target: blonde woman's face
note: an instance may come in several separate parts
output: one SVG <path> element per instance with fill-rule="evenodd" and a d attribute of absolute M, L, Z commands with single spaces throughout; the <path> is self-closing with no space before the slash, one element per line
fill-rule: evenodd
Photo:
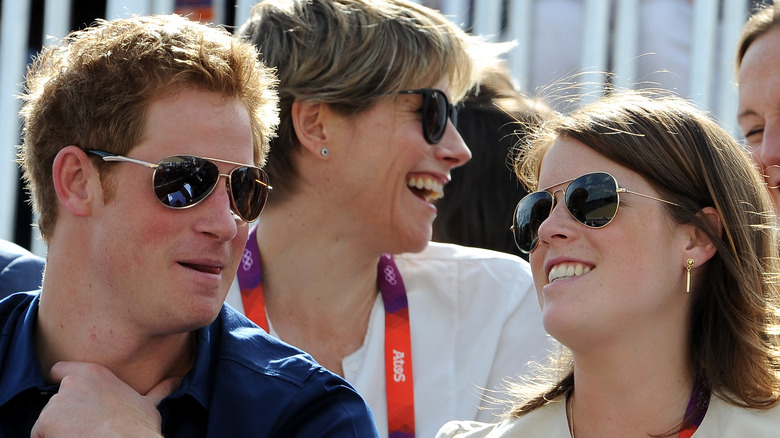
<path fill-rule="evenodd" d="M 366 244 L 382 252 L 396 253 L 421 251 L 432 237 L 432 227 L 437 211 L 434 201 L 443 196 L 446 184 L 450 181 L 452 169 L 466 163 L 471 157 L 470 152 L 450 120 L 440 141 L 435 144 L 428 143 L 423 135 L 421 116 L 423 96 L 419 94 L 400 94 L 381 98 L 372 108 L 354 116 L 339 116 L 336 121 L 328 125 L 329 145 L 329 185 L 327 206 L 340 205 L 339 220 L 343 233 L 354 234 Z M 449 94 L 448 83 L 442 82 L 433 86 Z"/>

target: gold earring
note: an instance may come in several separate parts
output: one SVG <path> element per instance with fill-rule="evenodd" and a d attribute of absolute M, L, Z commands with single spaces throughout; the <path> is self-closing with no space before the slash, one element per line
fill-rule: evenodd
<path fill-rule="evenodd" d="M 688 258 L 686 261 L 686 293 L 690 293 L 691 278 L 691 274 L 692 266 L 693 268 L 695 262 L 693 258 Z"/>

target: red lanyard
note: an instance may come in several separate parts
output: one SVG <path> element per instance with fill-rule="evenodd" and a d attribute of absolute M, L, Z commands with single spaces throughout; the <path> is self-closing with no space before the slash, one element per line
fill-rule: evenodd
<path fill-rule="evenodd" d="M 378 264 L 377 281 L 385 308 L 385 370 L 389 438 L 413 438 L 415 434 L 415 422 L 411 339 L 407 296 L 401 275 L 391 255 L 382 255 Z M 260 256 L 255 229 L 251 230 L 238 273 L 238 278 L 245 313 L 247 317 L 268 332 L 269 328 L 265 310 L 262 282 Z"/>

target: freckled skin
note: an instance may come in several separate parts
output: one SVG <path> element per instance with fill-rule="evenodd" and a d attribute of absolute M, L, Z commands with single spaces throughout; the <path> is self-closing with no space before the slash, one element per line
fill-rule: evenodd
<path fill-rule="evenodd" d="M 677 226 L 667 217 L 662 202 L 628 194 L 621 195 L 618 213 L 610 224 L 600 229 L 589 228 L 574 219 L 559 200 L 563 193 L 557 192 L 558 202 L 550 216 L 539 228 L 539 244 L 529 257 L 537 290 L 543 309 L 543 321 L 547 332 L 569 347 L 593 348 L 613 342 L 630 341 L 632 336 L 641 337 L 645 325 L 654 325 L 661 321 L 681 318 L 677 292 L 682 289 L 682 271 L 668 255 L 680 236 L 673 232 Z M 620 186 L 651 196 L 658 196 L 654 189 L 638 174 L 605 158 L 577 141 L 558 138 L 546 154 L 540 172 L 539 187 L 550 187 L 549 191 L 562 190 L 567 185 L 560 183 L 591 172 L 607 172 L 614 176 Z M 594 267 L 588 274 L 549 283 L 545 264 L 551 260 Z M 680 276 L 657 277 L 656 272 L 680 272 Z"/>

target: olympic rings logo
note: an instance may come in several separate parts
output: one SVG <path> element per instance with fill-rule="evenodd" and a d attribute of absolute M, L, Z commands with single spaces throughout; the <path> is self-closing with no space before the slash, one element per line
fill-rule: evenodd
<path fill-rule="evenodd" d="M 385 266 L 384 271 L 385 279 L 389 284 L 394 286 L 397 285 L 397 281 L 396 270 L 391 266 Z"/>
<path fill-rule="evenodd" d="M 244 249 L 242 257 L 242 269 L 245 271 L 249 271 L 251 268 L 253 264 L 253 260 L 252 253 L 248 249 Z"/>

